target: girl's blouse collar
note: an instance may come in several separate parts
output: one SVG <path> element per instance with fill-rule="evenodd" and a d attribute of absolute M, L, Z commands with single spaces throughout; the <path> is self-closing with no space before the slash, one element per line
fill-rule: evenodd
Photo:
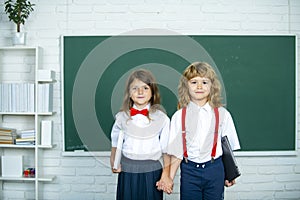
<path fill-rule="evenodd" d="M 148 103 L 145 107 L 141 109 L 137 108 L 137 107 L 134 103 L 133 108 L 134 108 L 138 110 L 148 109 L 149 111 L 150 107 L 150 103 Z"/>

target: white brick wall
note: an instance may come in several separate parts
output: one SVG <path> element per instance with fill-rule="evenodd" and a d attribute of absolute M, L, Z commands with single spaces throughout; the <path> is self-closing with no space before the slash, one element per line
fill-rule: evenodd
<path fill-rule="evenodd" d="M 97 159 L 93 157 L 62 157 L 62 140 L 61 113 L 60 72 L 61 68 L 60 63 L 61 56 L 60 35 L 65 34 L 85 34 L 102 35 L 119 34 L 126 31 L 144 28 L 157 28 L 168 29 L 183 34 L 296 34 L 299 38 L 300 28 L 300 0 L 213 0 L 209 1 L 203 0 L 175 0 L 171 1 L 147 0 L 34 0 L 30 1 L 36 4 L 35 10 L 30 17 L 23 28 L 28 34 L 28 45 L 38 45 L 44 49 L 43 68 L 54 69 L 57 73 L 58 81 L 55 87 L 54 107 L 57 113 L 54 117 L 54 142 L 57 146 L 51 150 L 45 150 L 43 156 L 43 171 L 48 174 L 56 174 L 57 178 L 53 182 L 41 184 L 42 198 L 52 200 L 60 199 L 64 200 L 114 199 L 116 187 L 116 175 L 110 174 L 110 169 L 106 167 L 107 158 Z M 235 186 L 226 189 L 226 199 L 300 199 L 300 134 L 298 129 L 298 147 L 297 156 L 238 157 L 238 161 L 241 167 L 242 175 Z M 0 199 L 34 199 L 34 185 L 27 183 L 3 182 Z M 3 4 L 4 0 L 0 0 L 0 46 L 11 46 L 11 32 L 15 30 L 15 25 L 9 21 L 4 11 Z M 174 194 L 165 196 L 167 200 L 179 199 L 179 178 L 176 177 Z"/>

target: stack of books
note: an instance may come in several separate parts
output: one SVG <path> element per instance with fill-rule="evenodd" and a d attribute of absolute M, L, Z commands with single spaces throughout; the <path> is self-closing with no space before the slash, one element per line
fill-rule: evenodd
<path fill-rule="evenodd" d="M 33 129 L 29 130 L 23 130 L 19 132 L 17 137 L 15 141 L 16 145 L 34 145 L 35 143 L 35 130 Z"/>
<path fill-rule="evenodd" d="M 16 135 L 16 129 L 10 128 L 8 128 L 0 127 L 0 144 L 13 144 L 15 143 Z"/>
<path fill-rule="evenodd" d="M 35 102 L 34 95 L 35 91 L 35 87 L 34 83 L 1 83 L 0 81 L 0 112 L 34 112 L 34 106 Z"/>

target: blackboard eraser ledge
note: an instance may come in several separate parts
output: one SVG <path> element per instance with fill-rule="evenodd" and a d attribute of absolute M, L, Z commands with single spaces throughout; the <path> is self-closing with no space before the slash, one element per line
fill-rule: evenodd
<path fill-rule="evenodd" d="M 73 151 L 64 151 L 62 152 L 62 156 L 79 157 L 109 157 L 111 152 L 109 151 L 101 151 L 93 152 L 81 150 L 75 150 Z"/>

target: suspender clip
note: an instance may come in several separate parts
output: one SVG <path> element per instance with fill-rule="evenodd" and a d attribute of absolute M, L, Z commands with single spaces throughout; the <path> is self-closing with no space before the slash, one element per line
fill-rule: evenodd
<path fill-rule="evenodd" d="M 184 157 L 185 163 L 188 163 L 188 161 L 187 157 Z"/>
<path fill-rule="evenodd" d="M 215 160 L 213 156 L 211 159 L 211 163 L 214 163 Z"/>

